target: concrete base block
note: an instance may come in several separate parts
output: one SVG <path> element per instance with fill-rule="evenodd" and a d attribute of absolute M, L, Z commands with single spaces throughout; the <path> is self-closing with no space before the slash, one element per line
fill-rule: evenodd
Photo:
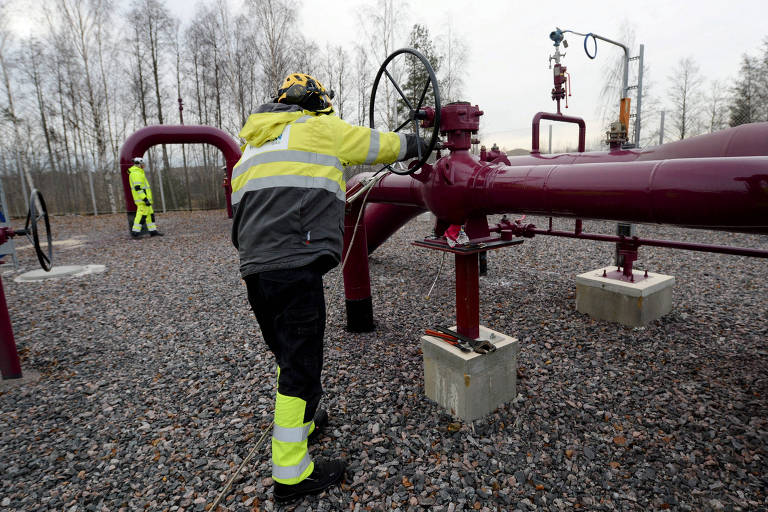
<path fill-rule="evenodd" d="M 577 297 L 576 302 L 577 311 L 587 314 L 594 318 L 614 322 L 633 327 L 644 326 L 670 312 L 672 308 L 672 290 L 676 279 L 672 276 L 648 272 L 648 278 L 643 271 L 633 271 L 634 282 L 629 282 L 623 278 L 615 265 L 580 274 L 576 278 Z"/>
<path fill-rule="evenodd" d="M 53 266 L 49 272 L 40 269 L 29 271 L 19 275 L 14 280 L 14 282 L 26 282 L 41 281 L 66 277 L 79 277 L 85 275 L 97 273 L 101 273 L 105 271 L 105 265 L 73 265 L 69 266 Z"/>
<path fill-rule="evenodd" d="M 517 361 L 519 350 L 518 340 L 487 328 L 480 326 L 480 338 L 489 340 L 497 347 L 497 351 L 484 354 L 466 353 L 432 336 L 422 336 L 422 346 L 425 376 L 425 392 L 427 397 L 435 401 L 455 416 L 467 421 L 483 417 L 505 403 L 514 399 L 516 395 Z"/>

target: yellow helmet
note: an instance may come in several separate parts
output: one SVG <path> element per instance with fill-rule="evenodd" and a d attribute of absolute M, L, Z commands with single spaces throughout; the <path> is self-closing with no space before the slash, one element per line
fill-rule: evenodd
<path fill-rule="evenodd" d="M 334 96 L 334 90 L 327 91 L 319 81 L 309 75 L 301 73 L 294 73 L 287 76 L 283 83 L 277 91 L 277 97 L 273 100 L 279 103 L 294 104 L 298 105 L 307 110 L 328 113 L 333 112 L 331 100 Z"/>

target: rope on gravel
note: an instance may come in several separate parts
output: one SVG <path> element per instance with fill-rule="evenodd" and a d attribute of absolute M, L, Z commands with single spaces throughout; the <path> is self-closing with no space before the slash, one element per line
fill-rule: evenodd
<path fill-rule="evenodd" d="M 266 438 L 268 434 L 274 425 L 274 421 L 272 421 L 269 426 L 264 429 L 260 438 L 250 452 L 227 482 L 225 486 L 215 500 L 210 508 L 211 512 L 215 512 L 220 502 L 228 493 L 233 483 L 247 463 L 251 460 Z"/>

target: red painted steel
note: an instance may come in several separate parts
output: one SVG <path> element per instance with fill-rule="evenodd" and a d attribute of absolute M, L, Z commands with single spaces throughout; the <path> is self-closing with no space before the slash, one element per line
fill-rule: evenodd
<path fill-rule="evenodd" d="M 347 263 L 343 269 L 345 296 L 347 300 L 359 300 L 371 297 L 370 279 L 369 275 L 367 238 L 364 218 L 359 216 L 363 203 L 361 199 L 346 207 L 344 230 L 344 247 L 342 255 L 342 262 L 348 260 L 355 264 Z M 355 233 L 355 224 L 359 217 L 360 220 Z M 354 234 L 354 241 L 351 240 Z"/>
<path fill-rule="evenodd" d="M 475 339 L 479 337 L 479 290 L 478 259 L 477 254 L 461 255 L 456 253 L 455 258 L 456 292 L 456 307 L 457 331 L 461 334 Z"/>
<path fill-rule="evenodd" d="M 578 152 L 584 152 L 586 145 L 586 126 L 585 122 L 582 118 L 578 117 L 567 116 L 559 113 L 552 113 L 538 112 L 534 117 L 532 123 L 532 146 L 531 153 L 532 155 L 540 153 L 539 147 L 540 143 L 540 122 L 542 119 L 560 122 L 577 124 L 579 128 L 578 148 Z M 558 101 L 558 109 L 559 107 L 559 99 Z M 510 161 L 510 165 L 513 165 Z"/>
<path fill-rule="evenodd" d="M 16 346 L 11 322 L 8 310 L 1 277 L 0 279 L 0 371 L 3 379 L 14 379 L 22 377 L 22 372 Z"/>
<path fill-rule="evenodd" d="M 503 166 L 483 163 L 465 151 L 459 151 L 439 161 L 424 183 L 406 176 L 386 176 L 372 189 L 368 202 L 390 202 L 404 206 L 426 208 L 448 223 L 463 224 L 472 214 L 527 213 L 551 216 L 624 221 L 628 222 L 669 224 L 687 227 L 745 232 L 768 233 L 768 157 L 740 157 L 559 165 L 517 166 Z M 373 222 L 389 223 L 388 219 L 372 219 Z M 375 232 L 386 232 L 378 227 Z"/>
<path fill-rule="evenodd" d="M 700 228 L 768 234 L 768 123 L 745 126 L 644 150 L 615 150 L 608 152 L 556 155 L 533 155 L 509 158 L 512 165 L 484 162 L 468 152 L 468 137 L 482 112 L 470 104 L 453 104 L 445 106 L 441 132 L 448 135 L 450 155 L 410 176 L 387 176 L 371 189 L 367 199 L 369 203 L 388 203 L 386 208 L 373 204 L 364 215 L 369 251 L 354 253 L 347 267 L 362 270 L 363 259 L 367 271 L 367 255 L 411 218 L 411 213 L 426 209 L 434 213 L 441 223 L 466 224 L 469 219 L 482 219 L 489 214 L 515 212 L 581 219 L 615 220 L 638 223 L 658 223 Z M 457 261 L 457 322 L 461 329 L 472 331 L 474 314 L 466 308 L 474 294 L 474 282 L 466 263 Z M 761 255 L 749 249 L 714 247 L 665 241 L 649 241 L 648 245 L 723 252 L 736 250 L 751 255 Z M 367 273 L 348 270 L 345 274 L 371 288 Z M 601 236 L 578 232 L 568 236 L 596 240 Z M 640 240 L 623 240 L 630 250 Z M 580 127 L 580 139 L 584 132 L 578 118 L 572 118 Z M 535 229 L 526 236 L 547 233 Z M 358 175 L 350 183 L 360 180 Z"/>
<path fill-rule="evenodd" d="M 231 177 L 232 169 L 241 156 L 240 148 L 232 137 L 222 130 L 213 127 L 200 125 L 152 125 L 140 129 L 133 133 L 123 144 L 120 154 L 120 166 L 127 212 L 135 212 L 136 208 L 132 196 L 129 184 L 127 170 L 132 164 L 132 158 L 141 157 L 150 147 L 160 144 L 177 144 L 206 143 L 215 146 L 224 154 L 227 170 L 227 184 L 225 192 L 228 216 L 232 217 L 231 196 L 231 188 L 228 184 Z"/>
<path fill-rule="evenodd" d="M 435 192 L 426 198 L 431 211 L 456 224 L 477 210 L 486 214 L 516 212 L 568 217 L 625 221 L 629 222 L 669 224 L 697 228 L 768 233 L 768 157 L 722 158 L 627 162 L 620 164 L 589 164 L 548 166 L 476 168 L 470 179 L 466 179 L 465 204 L 461 206 L 442 204 Z"/>
<path fill-rule="evenodd" d="M 545 235 L 594 241 L 631 244 L 638 247 L 649 246 L 693 251 L 725 254 L 751 257 L 768 258 L 768 250 L 757 249 L 741 247 L 723 246 L 668 240 L 650 239 L 639 237 L 626 237 L 582 232 L 577 230 L 573 232 L 548 229 L 537 229 L 533 224 L 523 225 L 513 225 L 498 224 L 491 227 L 491 232 L 502 233 L 507 230 L 511 231 L 516 236 L 532 237 L 536 235 Z"/>
<path fill-rule="evenodd" d="M 371 255 L 378 247 L 401 227 L 409 221 L 420 214 L 426 212 L 424 208 L 416 206 L 404 206 L 382 203 L 376 203 L 372 204 L 368 204 L 363 215 L 367 236 L 367 253 Z M 387 223 L 370 221 L 376 218 L 384 218 L 389 219 Z"/>
<path fill-rule="evenodd" d="M 12 327 L 6 301 L 2 281 L 0 277 L 0 373 L 3 379 L 14 379 L 23 377 Z M 7 227 L 0 227 L 0 245 L 4 244 L 15 235 L 15 231 Z M 4 263 L 0 255 L 0 266 Z"/>
<path fill-rule="evenodd" d="M 747 124 L 714 133 L 697 136 L 682 140 L 641 149 L 634 149 L 579 153 L 542 154 L 532 151 L 532 155 L 510 156 L 510 166 L 531 165 L 623 162 L 638 160 L 664 160 L 684 158 L 706 158 L 748 156 L 768 156 L 768 122 Z"/>
<path fill-rule="evenodd" d="M 620 163 L 634 161 L 667 160 L 704 157 L 768 156 L 768 123 L 753 123 L 710 134 L 704 135 L 641 150 L 622 150 L 607 152 L 592 152 L 577 154 L 537 155 L 509 157 L 512 167 L 544 165 L 575 165 L 587 163 Z M 406 176 L 389 176 L 372 190 L 369 201 L 391 203 L 391 207 L 381 211 L 383 215 L 376 215 L 370 204 L 365 214 L 369 252 L 373 251 L 411 218 L 400 214 L 400 208 L 406 211 L 416 207 L 427 209 L 421 182 L 426 180 L 423 170 L 411 179 Z M 452 163 L 440 163 L 440 167 L 447 181 L 455 174 L 456 166 Z M 758 176 L 751 178 L 755 190 L 759 190 Z M 610 169 L 605 172 L 621 172 L 622 166 L 616 165 Z M 354 183 L 365 175 L 353 177 L 350 183 Z M 467 162 L 474 170 L 480 163 Z M 742 227 L 741 232 L 751 232 Z M 458 201 L 461 194 L 455 194 Z"/>

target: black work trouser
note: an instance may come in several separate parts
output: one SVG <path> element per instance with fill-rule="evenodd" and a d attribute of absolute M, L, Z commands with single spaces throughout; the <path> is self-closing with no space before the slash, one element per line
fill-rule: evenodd
<path fill-rule="evenodd" d="M 310 266 L 293 269 L 267 271 L 245 277 L 249 300 L 267 345 L 275 356 L 279 367 L 278 392 L 283 395 L 301 398 L 306 404 L 304 422 L 308 422 L 313 418 L 322 394 L 321 375 L 323 363 L 323 343 L 326 315 L 326 309 L 321 271 Z"/>

